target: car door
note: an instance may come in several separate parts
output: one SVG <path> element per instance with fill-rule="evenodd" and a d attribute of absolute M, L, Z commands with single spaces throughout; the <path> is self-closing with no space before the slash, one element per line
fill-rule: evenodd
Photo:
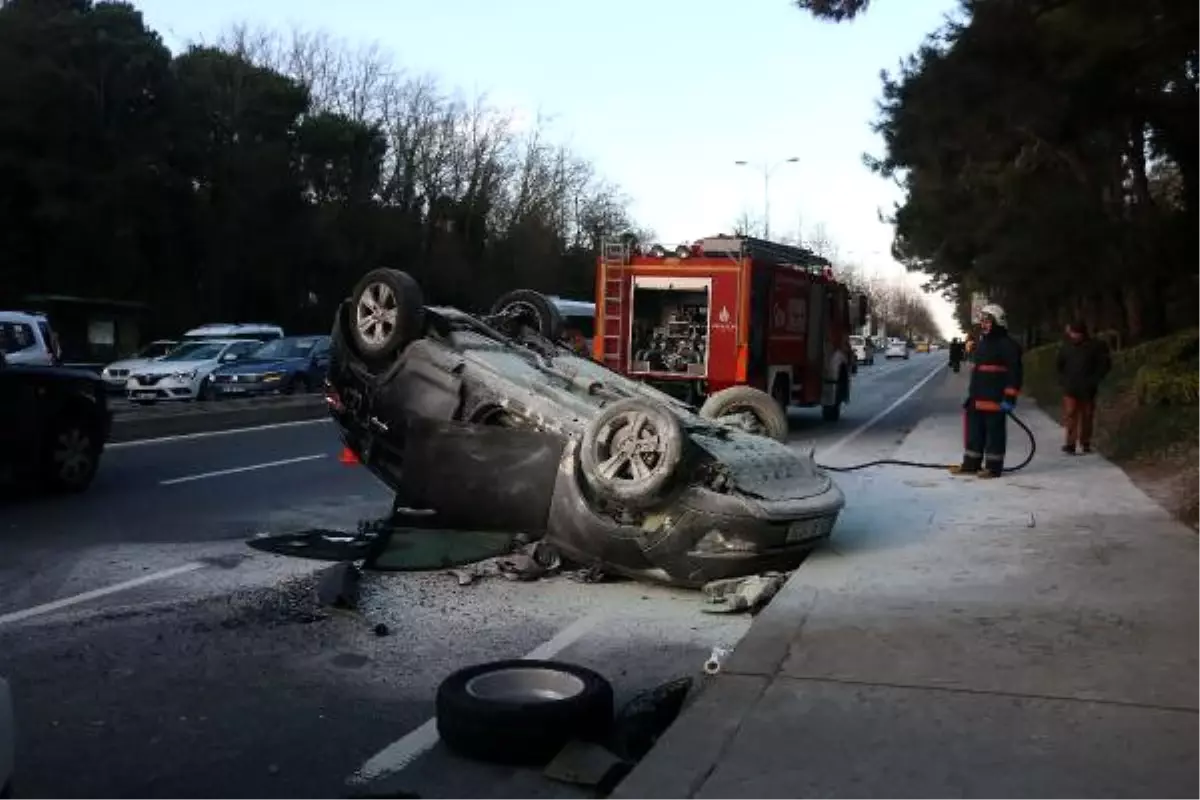
<path fill-rule="evenodd" d="M 34 464 L 39 461 L 38 445 L 43 425 L 39 408 L 39 380 L 19 366 L 0 366 L 0 484 L 11 478 L 22 465 Z"/>

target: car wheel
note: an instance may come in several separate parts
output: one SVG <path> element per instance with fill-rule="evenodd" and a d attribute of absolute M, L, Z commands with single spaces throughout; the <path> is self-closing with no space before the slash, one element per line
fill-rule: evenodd
<path fill-rule="evenodd" d="M 562 315 L 546 296 L 536 291 L 525 289 L 518 289 L 504 294 L 494 303 L 490 311 L 491 316 L 510 315 L 523 325 L 531 329 L 543 337 L 552 341 L 559 341 L 563 337 L 565 325 Z"/>
<path fill-rule="evenodd" d="M 204 401 L 211 401 L 216 399 L 215 390 L 213 386 L 211 377 L 205 377 L 202 381 L 197 393 L 197 399 Z"/>
<path fill-rule="evenodd" d="M 723 422 L 751 433 L 786 442 L 789 432 L 787 416 L 777 398 L 750 386 L 732 386 L 711 395 L 705 402 L 698 413 L 702 417 Z M 748 424 L 745 415 L 749 415 L 754 422 Z"/>
<path fill-rule="evenodd" d="M 47 436 L 44 465 L 44 481 L 49 488 L 60 491 L 77 492 L 85 490 L 91 483 L 97 470 L 102 447 L 94 432 L 79 420 L 66 418 L 55 425 Z"/>
<path fill-rule="evenodd" d="M 573 664 L 536 660 L 506 660 L 464 668 L 448 676 L 438 688 L 436 698 L 436 726 L 441 739 L 449 749 L 461 755 L 485 761 L 510 764 L 545 764 L 571 740 L 598 741 L 609 732 L 615 711 L 612 685 L 597 672 Z"/>
<path fill-rule="evenodd" d="M 352 295 L 350 329 L 353 344 L 361 356 L 369 360 L 376 360 L 388 357 L 420 335 L 423 323 L 423 297 L 419 286 L 411 276 L 399 270 L 380 268 L 368 272 L 356 285 Z"/>
<path fill-rule="evenodd" d="M 842 406 L 848 395 L 849 386 L 845 371 L 840 371 L 839 376 L 834 405 L 822 405 L 822 417 L 825 422 L 836 422 L 840 420 Z"/>
<path fill-rule="evenodd" d="M 663 492 L 674 477 L 683 459 L 685 434 L 677 417 L 666 408 L 634 397 L 616 402 L 601 411 L 588 427 L 580 443 L 580 465 L 586 482 L 592 490 L 610 500 L 632 507 L 652 506 L 660 500 Z"/>

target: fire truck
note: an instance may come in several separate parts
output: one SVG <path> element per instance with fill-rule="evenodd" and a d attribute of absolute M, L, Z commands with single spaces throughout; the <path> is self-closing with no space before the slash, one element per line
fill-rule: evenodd
<path fill-rule="evenodd" d="M 623 374 L 652 383 L 697 405 L 709 395 L 735 385 L 750 385 L 770 394 L 780 406 L 821 406 L 825 421 L 839 420 L 842 405 L 849 400 L 853 359 L 848 337 L 867 319 L 867 299 L 834 279 L 830 262 L 806 249 L 749 237 L 720 235 L 669 250 L 659 245 L 649 248 L 613 241 L 603 243 L 596 274 L 594 359 Z"/>

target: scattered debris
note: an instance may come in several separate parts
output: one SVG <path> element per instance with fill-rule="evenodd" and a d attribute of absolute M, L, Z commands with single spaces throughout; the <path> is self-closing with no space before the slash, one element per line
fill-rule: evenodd
<path fill-rule="evenodd" d="M 568 742 L 543 771 L 543 776 L 557 781 L 590 787 L 597 787 L 615 782 L 629 772 L 630 764 L 601 745 L 595 743 L 577 740 Z"/>
<path fill-rule="evenodd" d="M 612 574 L 605 571 L 602 565 L 598 563 L 593 564 L 567 573 L 570 579 L 582 583 L 592 584 L 605 582 L 615 578 Z"/>
<path fill-rule="evenodd" d="M 342 609 L 355 609 L 358 603 L 361 572 L 352 562 L 342 562 L 328 569 L 321 575 L 316 588 L 317 598 L 321 605 Z"/>
<path fill-rule="evenodd" d="M 714 647 L 709 657 L 705 662 L 703 666 L 704 673 L 708 675 L 716 675 L 721 671 L 724 661 L 732 651 L 728 648 Z"/>
<path fill-rule="evenodd" d="M 643 758 L 678 716 L 693 685 L 692 677 L 681 677 L 665 683 L 637 695 L 627 702 L 615 715 L 611 735 L 611 749 L 627 762 L 637 762 Z"/>
<path fill-rule="evenodd" d="M 705 597 L 701 610 L 708 613 L 729 613 L 754 612 L 769 601 L 783 585 L 786 579 L 786 574 L 777 572 L 769 572 L 758 575 L 714 581 L 705 585 L 702 590 Z"/>
<path fill-rule="evenodd" d="M 372 629 L 376 637 L 387 637 L 390 633 L 390 629 L 386 624 L 381 622 L 376 624 Z"/>
<path fill-rule="evenodd" d="M 447 574 L 454 576 L 460 586 L 467 586 L 481 579 L 496 576 L 515 581 L 533 581 L 556 574 L 562 568 L 562 560 L 557 550 L 547 543 L 541 540 L 529 542 L 523 534 L 514 538 L 514 551 L 508 554 L 491 558 L 463 567 L 447 570 Z"/>

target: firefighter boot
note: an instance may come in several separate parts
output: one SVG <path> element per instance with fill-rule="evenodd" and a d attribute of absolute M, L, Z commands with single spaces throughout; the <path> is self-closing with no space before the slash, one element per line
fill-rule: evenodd
<path fill-rule="evenodd" d="M 953 465 L 948 468 L 951 475 L 975 475 L 979 473 L 981 466 L 981 457 L 968 454 L 964 456 L 962 463 L 957 465 Z"/>
<path fill-rule="evenodd" d="M 981 479 L 992 479 L 1001 477 L 1003 473 L 1003 461 L 988 460 L 984 464 L 983 468 L 978 473 L 977 477 Z"/>

